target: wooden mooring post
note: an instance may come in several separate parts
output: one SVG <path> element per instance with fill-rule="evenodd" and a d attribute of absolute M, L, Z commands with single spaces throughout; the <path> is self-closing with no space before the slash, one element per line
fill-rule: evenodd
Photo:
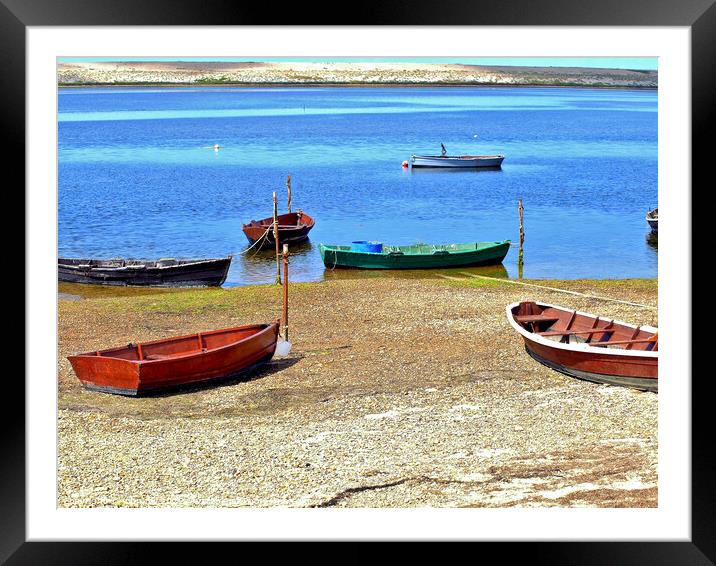
<path fill-rule="evenodd" d="M 288 175 L 286 185 L 287 183 L 288 197 L 288 212 L 290 215 L 291 211 L 291 177 L 292 176 Z"/>
<path fill-rule="evenodd" d="M 289 251 L 288 244 L 283 244 L 283 315 L 284 339 L 287 343 L 289 341 L 288 330 L 288 293 L 289 271 L 288 267 L 289 263 Z"/>
<path fill-rule="evenodd" d="M 523 213 L 524 209 L 522 199 L 518 199 L 519 228 L 519 241 L 518 264 L 518 278 L 522 279 L 523 273 L 523 250 L 524 236 Z"/>
<path fill-rule="evenodd" d="M 276 277 L 275 284 L 281 284 L 280 269 L 279 239 L 278 220 L 278 214 L 277 199 L 276 192 L 273 192 L 273 230 L 275 242 L 276 266 Z"/>

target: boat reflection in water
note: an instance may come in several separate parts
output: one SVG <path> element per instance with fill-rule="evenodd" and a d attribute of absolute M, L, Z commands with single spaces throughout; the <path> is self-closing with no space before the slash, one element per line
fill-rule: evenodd
<path fill-rule="evenodd" d="M 326 268 L 324 274 L 324 280 L 345 280 L 379 278 L 408 279 L 417 279 L 451 277 L 468 280 L 472 278 L 465 274 L 469 274 L 498 278 L 509 279 L 508 271 L 503 264 L 478 267 L 468 267 L 456 269 L 420 269 L 382 270 L 360 269 L 337 269 L 333 270 Z"/>
<path fill-rule="evenodd" d="M 651 232 L 646 235 L 646 241 L 649 246 L 650 247 L 656 250 L 658 250 L 658 234 L 652 233 Z"/>
<path fill-rule="evenodd" d="M 265 249 L 250 248 L 246 253 L 246 248 L 240 252 L 235 252 L 233 266 L 240 275 L 235 278 L 240 280 L 237 285 L 274 283 L 275 277 L 276 255 L 275 257 L 275 248 Z M 309 241 L 305 241 L 299 244 L 288 245 L 291 256 L 291 277 L 293 281 L 308 281 L 315 280 L 320 262 L 320 256 L 316 262 L 311 261 L 311 256 L 317 255 L 317 247 Z"/>
<path fill-rule="evenodd" d="M 484 167 L 460 168 L 443 168 L 421 167 L 412 167 L 409 169 L 403 169 L 407 173 L 421 175 L 437 174 L 454 173 L 473 174 L 502 173 L 504 169 L 500 166 L 482 166 Z"/>

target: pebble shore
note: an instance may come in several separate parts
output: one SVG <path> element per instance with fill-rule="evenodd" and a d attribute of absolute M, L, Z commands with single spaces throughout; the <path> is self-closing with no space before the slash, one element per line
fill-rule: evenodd
<path fill-rule="evenodd" d="M 657 394 L 584 382 L 550 370 L 531 359 L 504 316 L 505 305 L 518 300 L 537 299 L 639 324 L 657 324 L 656 310 L 552 292 L 487 281 L 381 277 L 332 280 L 291 286 L 291 353 L 288 359 L 276 360 L 247 380 L 139 399 L 83 391 L 66 358 L 70 354 L 162 337 L 274 319 L 280 314 L 280 287 L 269 285 L 224 289 L 125 293 L 59 301 L 58 507 L 657 507 Z M 564 288 L 656 306 L 656 281 L 554 282 Z M 59 289 L 76 297 L 78 285 Z"/>

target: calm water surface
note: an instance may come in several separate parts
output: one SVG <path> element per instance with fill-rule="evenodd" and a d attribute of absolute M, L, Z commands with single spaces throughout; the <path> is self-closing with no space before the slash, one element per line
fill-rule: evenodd
<path fill-rule="evenodd" d="M 281 211 L 286 207 L 285 175 L 292 175 L 293 209 L 302 208 L 316 219 L 310 242 L 299 249 L 292 263 L 292 279 L 303 282 L 350 275 L 324 270 L 317 243 L 343 244 L 366 239 L 396 244 L 518 240 L 517 200 L 522 197 L 525 209 L 524 278 L 597 278 L 656 277 L 658 249 L 647 237 L 646 210 L 657 206 L 657 91 L 527 88 L 204 88 L 59 89 L 59 180 L 58 203 L 59 255 L 75 257 L 211 257 L 235 254 L 227 285 L 273 282 L 275 274 L 270 253 L 243 253 L 249 245 L 241 229 L 242 223 L 272 215 L 272 191 L 278 192 Z M 501 153 L 507 156 L 499 171 L 403 170 L 400 164 L 412 154 L 438 153 L 442 141 L 451 154 Z M 512 248 L 502 267 L 490 269 L 490 274 L 517 277 L 517 248 Z"/>

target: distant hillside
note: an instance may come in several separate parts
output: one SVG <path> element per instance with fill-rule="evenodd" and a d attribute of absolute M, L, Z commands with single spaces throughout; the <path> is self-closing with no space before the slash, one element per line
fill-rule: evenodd
<path fill-rule="evenodd" d="M 177 62 L 95 62 L 91 63 L 59 63 L 57 70 L 58 85 L 101 85 L 164 84 L 187 85 L 216 84 L 263 85 L 274 84 L 299 85 L 325 84 L 340 85 L 396 85 L 403 84 L 462 85 L 508 85 L 658 88 L 658 72 L 652 71 L 583 68 L 483 66 L 402 63 L 297 63 L 279 62 L 273 63 Z"/>

